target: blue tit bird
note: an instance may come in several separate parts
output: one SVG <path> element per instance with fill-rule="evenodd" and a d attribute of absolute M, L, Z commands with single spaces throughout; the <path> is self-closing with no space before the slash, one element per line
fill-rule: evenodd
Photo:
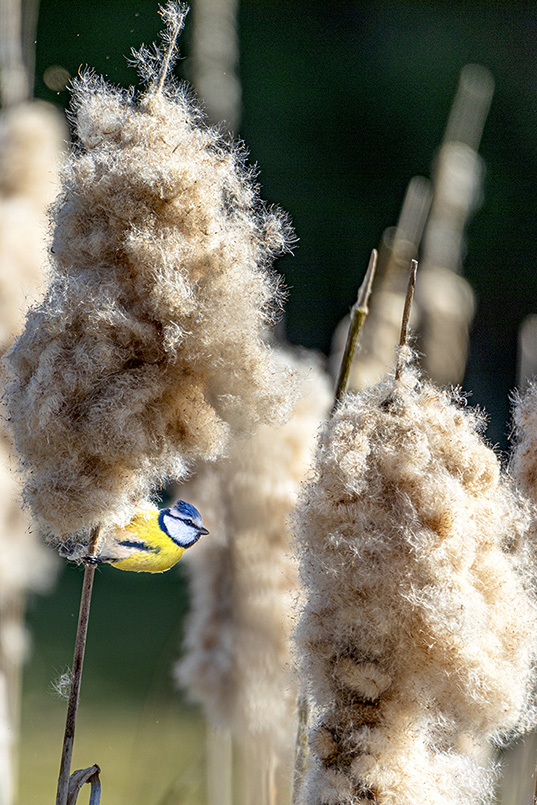
<path fill-rule="evenodd" d="M 140 510 L 125 527 L 115 529 L 106 536 L 99 548 L 99 553 L 94 557 L 85 557 L 85 561 L 98 564 L 108 563 L 121 570 L 156 573 L 168 570 L 180 560 L 185 550 L 197 542 L 201 536 L 210 533 L 204 528 L 201 514 L 195 507 L 187 502 L 179 500 L 170 508 L 160 509 L 150 508 Z"/>

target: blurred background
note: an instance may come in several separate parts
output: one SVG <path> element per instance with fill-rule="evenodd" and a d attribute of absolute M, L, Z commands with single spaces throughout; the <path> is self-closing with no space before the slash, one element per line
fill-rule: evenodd
<path fill-rule="evenodd" d="M 289 289 L 284 328 L 290 341 L 328 354 L 333 331 L 352 305 L 372 248 L 379 246 L 385 229 L 396 224 L 409 180 L 416 174 L 430 178 L 463 66 L 481 64 L 493 75 L 495 90 L 479 149 L 486 170 L 478 202 L 466 230 L 462 272 L 476 293 L 477 307 L 470 335 L 468 361 L 462 387 L 489 415 L 488 438 L 504 452 L 509 446 L 509 396 L 517 382 L 517 332 L 525 316 L 537 312 L 537 273 L 534 266 L 537 229 L 537 9 L 526 4 L 477 2 L 324 2 L 292 0 L 241 0 L 237 6 L 236 73 L 227 115 L 230 128 L 246 142 L 252 161 L 259 164 L 263 197 L 288 211 L 299 239 L 293 252 L 276 263 Z M 73 769 L 99 763 L 103 768 L 104 802 L 138 805 L 203 802 L 203 726 L 198 712 L 173 691 L 170 668 L 180 651 L 182 618 L 188 606 L 182 569 L 151 579 L 104 568 L 97 575 Z M 117 85 L 137 85 L 137 75 L 127 62 L 131 47 L 156 40 L 160 26 L 156 2 L 127 0 L 41 0 L 37 27 L 34 95 L 62 107 L 70 103 L 66 83 L 87 65 Z M 54 794 L 66 705 L 51 694 L 49 685 L 71 662 L 82 572 L 78 567 L 65 567 L 50 595 L 33 596 L 27 605 L 31 645 L 24 683 L 20 804 L 50 802 Z M 175 75 L 196 80 L 192 27 L 197 1 L 193 0 Z"/>

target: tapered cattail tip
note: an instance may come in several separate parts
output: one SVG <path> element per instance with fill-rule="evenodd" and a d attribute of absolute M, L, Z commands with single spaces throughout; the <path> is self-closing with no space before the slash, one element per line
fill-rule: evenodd
<path fill-rule="evenodd" d="M 358 292 L 356 305 L 360 308 L 367 308 L 367 307 L 371 293 L 377 265 L 378 253 L 376 249 L 372 249 L 368 266 L 362 283 Z"/>
<path fill-rule="evenodd" d="M 408 343 L 410 334 L 410 318 L 415 289 L 418 264 L 417 260 L 412 258 L 403 313 L 400 338 L 398 350 L 398 356 L 395 379 L 399 380 L 404 367 L 408 363 L 409 357 L 411 351 Z"/>
<path fill-rule="evenodd" d="M 161 65 L 154 87 L 155 92 L 160 92 L 164 85 L 170 68 L 175 56 L 177 47 L 177 39 L 184 26 L 186 16 L 189 10 L 187 5 L 169 0 L 166 5 L 159 7 L 159 13 L 165 24 L 165 29 L 162 34 L 162 38 L 166 46 Z"/>

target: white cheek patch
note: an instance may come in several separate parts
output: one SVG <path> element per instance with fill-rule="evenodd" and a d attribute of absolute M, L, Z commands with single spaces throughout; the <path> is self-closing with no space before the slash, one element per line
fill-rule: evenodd
<path fill-rule="evenodd" d="M 181 547 L 185 548 L 189 547 L 199 540 L 201 535 L 197 530 L 191 526 L 186 525 L 183 521 L 169 514 L 161 512 L 159 519 L 161 527 L 175 543 Z"/>

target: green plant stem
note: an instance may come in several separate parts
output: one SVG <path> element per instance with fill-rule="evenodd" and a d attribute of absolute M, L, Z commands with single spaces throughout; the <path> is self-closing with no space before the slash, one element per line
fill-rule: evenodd
<path fill-rule="evenodd" d="M 94 577 L 96 565 L 88 562 L 85 567 L 73 661 L 71 684 L 67 710 L 66 721 L 57 790 L 56 805 L 67 805 L 70 773 L 81 682 L 84 657 Z M 90 557 L 95 555 L 99 534 L 99 528 L 95 528 L 91 536 L 88 553 Z"/>
<path fill-rule="evenodd" d="M 378 255 L 377 250 L 373 249 L 370 258 L 367 270 L 358 292 L 357 299 L 351 310 L 349 330 L 335 390 L 334 408 L 341 399 L 347 388 L 350 371 L 359 335 L 368 312 L 368 303 L 376 268 Z"/>

